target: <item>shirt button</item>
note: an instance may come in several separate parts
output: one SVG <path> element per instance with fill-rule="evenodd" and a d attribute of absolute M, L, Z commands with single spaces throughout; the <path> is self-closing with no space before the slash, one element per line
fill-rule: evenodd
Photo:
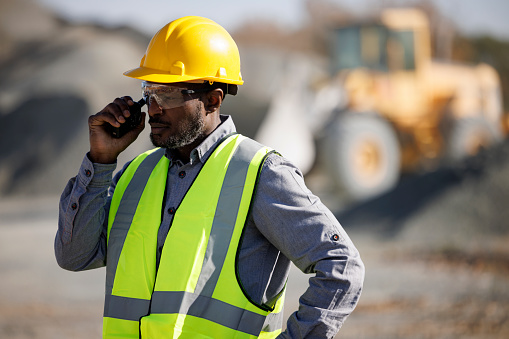
<path fill-rule="evenodd" d="M 173 215 L 175 212 L 175 208 L 173 207 L 171 207 L 168 209 L 168 213 L 171 215 Z"/>
<path fill-rule="evenodd" d="M 182 172 L 178 172 L 180 173 L 178 174 L 180 178 L 184 178 L 186 176 L 186 172 L 184 171 L 180 171 Z"/>
<path fill-rule="evenodd" d="M 91 171 L 87 169 L 86 171 L 85 169 L 85 175 L 88 177 L 90 177 L 92 173 L 91 172 Z"/>
<path fill-rule="evenodd" d="M 72 209 L 75 210 L 77 209 L 77 203 L 73 203 L 71 206 Z"/>

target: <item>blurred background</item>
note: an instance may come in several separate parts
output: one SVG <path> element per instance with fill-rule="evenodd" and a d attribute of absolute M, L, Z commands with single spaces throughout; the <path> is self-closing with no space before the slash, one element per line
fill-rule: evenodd
<path fill-rule="evenodd" d="M 152 35 L 167 22 L 188 14 L 210 17 L 228 30 L 239 45 L 244 83 L 236 97 L 226 98 L 221 112 L 233 115 L 238 131 L 277 149 L 302 169 L 308 185 L 336 215 L 360 251 L 366 265 L 366 283 L 358 307 L 347 320 L 337 338 L 507 338 L 509 334 L 509 208 L 509 145 L 507 141 L 509 101 L 509 2 L 502 0 L 399 1 L 395 0 L 298 0 L 242 2 L 225 1 L 198 1 L 176 4 L 165 1 L 127 1 L 0 0 L 0 338 L 86 338 L 101 337 L 104 270 L 76 273 L 60 270 L 53 257 L 53 240 L 57 227 L 59 194 L 77 170 L 88 149 L 87 119 L 119 95 L 140 96 L 139 83 L 122 75 L 124 71 L 137 67 Z M 299 295 L 306 289 L 308 277 L 293 268 L 284 312 L 288 315 L 297 309 Z M 151 146 L 146 131 L 122 154 L 118 167 Z"/>

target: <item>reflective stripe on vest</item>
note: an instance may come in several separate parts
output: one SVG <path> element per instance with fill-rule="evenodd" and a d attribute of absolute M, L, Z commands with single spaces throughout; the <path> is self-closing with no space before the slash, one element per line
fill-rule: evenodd
<path fill-rule="evenodd" d="M 133 161 L 123 174 L 116 188 L 111 204 L 108 231 L 107 276 L 103 334 L 105 338 L 121 337 L 132 338 L 149 338 L 194 338 L 202 336 L 221 338 L 252 338 L 257 337 L 272 338 L 281 332 L 283 297 L 279 298 L 273 311 L 249 301 L 237 280 L 236 271 L 236 256 L 255 186 L 257 176 L 269 149 L 241 135 L 235 135 L 222 142 L 208 159 L 176 211 L 162 253 L 156 277 L 155 257 L 166 179 L 169 163 L 162 149 L 157 149 L 141 155 Z"/>

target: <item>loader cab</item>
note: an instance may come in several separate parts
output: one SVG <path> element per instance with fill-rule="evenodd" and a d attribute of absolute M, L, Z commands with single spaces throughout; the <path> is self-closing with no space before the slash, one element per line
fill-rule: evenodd
<path fill-rule="evenodd" d="M 384 26 L 379 24 L 368 24 L 366 25 L 356 25 L 343 27 L 333 30 L 332 42 L 331 45 L 332 51 L 331 68 L 332 74 L 336 74 L 340 71 L 347 69 L 353 69 L 362 68 L 377 71 L 385 72 L 401 70 L 412 71 L 416 69 L 414 43 L 414 32 L 411 30 L 391 30 Z"/>
<path fill-rule="evenodd" d="M 422 13 L 408 10 L 384 10 L 379 20 L 344 26 L 332 30 L 330 64 L 333 78 L 338 75 L 343 81 L 349 101 L 348 110 L 363 112 L 369 111 L 377 113 L 403 129 L 414 129 L 417 124 L 421 123 L 430 111 L 432 102 L 426 94 L 425 81 L 430 58 L 429 39 L 429 31 L 426 17 Z M 398 101 L 398 105 L 393 104 Z"/>

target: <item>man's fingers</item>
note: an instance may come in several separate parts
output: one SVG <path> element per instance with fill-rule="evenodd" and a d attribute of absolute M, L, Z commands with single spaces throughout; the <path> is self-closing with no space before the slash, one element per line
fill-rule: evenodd
<path fill-rule="evenodd" d="M 102 111 L 98 113 L 89 117 L 89 124 L 91 127 L 94 126 L 101 126 L 107 123 L 113 126 L 118 127 L 121 125 L 121 122 L 112 114 L 108 112 Z"/>
<path fill-rule="evenodd" d="M 123 96 L 125 97 L 117 98 L 115 99 L 114 104 L 117 104 L 121 112 L 121 115 L 117 117 L 119 118 L 117 119 L 127 118 L 130 116 L 129 106 L 133 105 L 134 103 L 131 97 L 129 96 Z M 125 119 L 123 121 L 119 120 L 121 122 L 125 122 Z"/>
<path fill-rule="evenodd" d="M 113 102 L 109 103 L 104 109 L 89 118 L 89 124 L 90 128 L 96 129 L 96 127 L 101 126 L 104 130 L 106 123 L 114 127 L 120 127 L 124 123 L 125 123 L 130 116 L 129 107 L 135 104 L 130 96 L 124 96 L 122 97 L 116 98 Z"/>
<path fill-rule="evenodd" d="M 116 98 L 113 102 L 106 106 L 106 110 L 115 116 L 115 117 L 120 123 L 124 123 L 125 122 L 125 118 L 129 116 L 129 107 L 126 101 L 121 98 Z"/>
<path fill-rule="evenodd" d="M 107 122 L 112 125 L 117 127 L 121 124 L 126 122 L 126 118 L 130 117 L 129 106 L 133 104 L 131 97 L 127 96 L 123 96 L 125 97 L 117 98 L 96 115 L 98 117 L 93 119 L 95 123 L 100 121 Z M 103 124 L 101 123 L 97 123 L 93 125 L 99 124 Z"/>
<path fill-rule="evenodd" d="M 134 104 L 130 97 L 122 97 L 116 99 L 95 115 L 90 116 L 88 121 L 89 125 L 90 152 L 89 155 L 91 160 L 100 163 L 111 163 L 115 161 L 120 153 L 124 151 L 138 136 L 144 127 L 144 120 L 134 129 L 130 131 L 120 138 L 116 138 L 113 134 L 113 130 L 109 126 L 117 127 L 121 127 L 121 124 L 126 122 L 126 118 L 129 117 L 129 106 Z M 141 116 L 145 117 L 145 113 Z"/>
<path fill-rule="evenodd" d="M 128 96 L 124 96 L 120 98 L 123 100 L 130 106 L 134 104 L 134 99 L 133 101 L 132 97 Z"/>

